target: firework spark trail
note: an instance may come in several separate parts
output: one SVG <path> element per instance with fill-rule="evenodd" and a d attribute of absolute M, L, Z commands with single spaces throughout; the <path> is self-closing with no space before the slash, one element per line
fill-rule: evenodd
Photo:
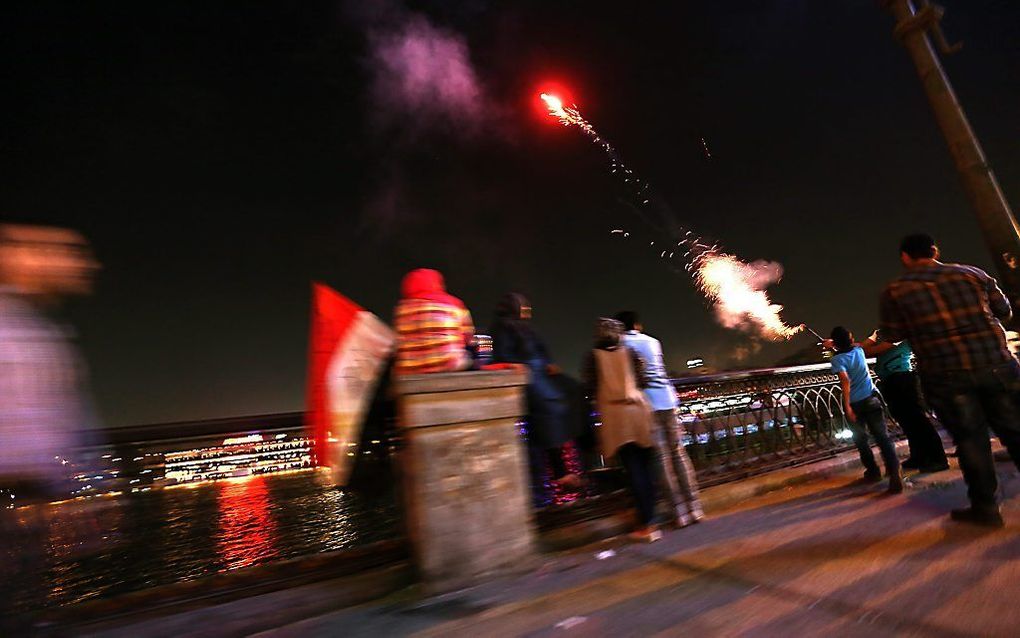
<path fill-rule="evenodd" d="M 565 126 L 575 126 L 591 138 L 593 142 L 603 147 L 606 152 L 614 152 L 612 146 L 602 138 L 594 128 L 580 113 L 576 106 L 565 106 L 560 98 L 543 92 L 540 97 L 546 104 L 551 115 L 555 117 Z"/>
<path fill-rule="evenodd" d="M 692 276 L 697 286 L 713 305 L 718 319 L 724 327 L 751 330 L 773 340 L 788 339 L 805 329 L 805 325 L 789 326 L 780 317 L 781 305 L 773 303 L 766 292 L 767 286 L 781 279 L 782 269 L 778 264 L 763 262 L 746 263 L 734 256 L 722 251 L 718 244 L 708 242 L 690 230 L 679 229 L 684 232 L 680 238 L 667 243 L 667 248 L 661 251 L 659 257 L 669 263 L 683 249 L 684 270 Z M 545 103 L 551 116 L 556 117 L 562 125 L 576 127 L 610 157 L 612 174 L 623 170 L 624 183 L 630 186 L 641 206 L 648 206 L 650 199 L 649 184 L 641 180 L 624 165 L 614 147 L 602 137 L 582 115 L 576 105 L 566 106 L 555 96 L 543 92 L 540 97 Z M 703 137 L 702 144 L 707 157 L 711 157 Z M 635 211 L 647 222 L 640 209 L 634 206 Z M 620 228 L 611 232 L 628 236 Z M 656 247 L 654 240 L 649 246 Z"/>
<path fill-rule="evenodd" d="M 610 161 L 610 172 L 622 178 L 623 183 L 628 189 L 637 206 L 646 207 L 650 204 L 649 184 L 641 179 L 623 163 L 615 148 L 599 134 L 597 130 L 582 116 L 576 105 L 565 106 L 560 98 L 543 92 L 540 96 L 547 106 L 550 115 L 558 119 L 566 127 L 575 127 L 585 134 L 592 143 L 600 147 L 606 154 Z M 635 207 L 635 212 L 651 225 L 655 226 L 639 208 Z"/>
<path fill-rule="evenodd" d="M 704 137 L 701 137 L 701 143 L 704 155 L 706 160 L 712 160 L 712 155 L 709 149 L 706 141 Z"/>

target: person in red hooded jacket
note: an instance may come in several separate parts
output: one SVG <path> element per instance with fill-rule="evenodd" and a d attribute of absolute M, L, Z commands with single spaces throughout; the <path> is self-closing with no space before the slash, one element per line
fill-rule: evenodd
<path fill-rule="evenodd" d="M 467 369 L 473 364 L 470 351 L 474 343 L 474 329 L 470 313 L 462 301 L 446 292 L 443 276 L 438 271 L 430 269 L 417 269 L 408 273 L 402 281 L 401 298 L 394 312 L 395 329 L 398 334 L 397 355 L 394 370 L 396 374 L 417 374 L 459 371 Z"/>

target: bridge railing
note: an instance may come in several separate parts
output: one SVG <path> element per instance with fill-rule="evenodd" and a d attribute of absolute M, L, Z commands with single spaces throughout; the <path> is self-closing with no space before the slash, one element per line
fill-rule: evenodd
<path fill-rule="evenodd" d="M 674 384 L 681 400 L 680 417 L 686 431 L 684 442 L 703 484 L 714 484 L 779 467 L 811 461 L 852 448 L 851 430 L 843 412 L 841 389 L 828 364 L 823 364 L 729 372 L 674 379 Z M 163 460 L 163 453 L 222 442 L 224 438 L 259 433 L 268 438 L 279 436 L 300 437 L 303 432 L 303 413 L 286 413 L 182 423 L 150 425 L 107 430 L 102 435 L 104 447 L 120 448 L 124 462 L 117 472 L 122 478 L 143 471 L 136 465 L 127 462 L 140 457 Z M 373 449 L 375 454 L 385 454 L 385 444 Z"/>
<path fill-rule="evenodd" d="M 715 484 L 780 467 L 802 463 L 833 455 L 853 447 L 850 425 L 844 414 L 841 388 L 829 365 L 823 364 L 753 370 L 674 379 L 674 384 L 681 399 L 680 416 L 686 431 L 685 444 L 703 484 Z"/>

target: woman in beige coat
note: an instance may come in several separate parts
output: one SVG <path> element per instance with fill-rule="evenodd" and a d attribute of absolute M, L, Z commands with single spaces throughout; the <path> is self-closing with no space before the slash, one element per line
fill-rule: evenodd
<path fill-rule="evenodd" d="M 651 542 L 662 536 L 652 525 L 656 500 L 654 480 L 655 466 L 651 426 L 652 412 L 640 388 L 643 384 L 643 364 L 634 352 L 620 343 L 623 325 L 615 319 L 600 318 L 596 324 L 594 348 L 586 356 L 582 375 L 589 396 L 593 398 L 601 418 L 601 424 L 597 431 L 602 454 L 606 459 L 616 456 L 626 471 L 637 507 L 638 527 L 630 536 L 636 540 Z"/>

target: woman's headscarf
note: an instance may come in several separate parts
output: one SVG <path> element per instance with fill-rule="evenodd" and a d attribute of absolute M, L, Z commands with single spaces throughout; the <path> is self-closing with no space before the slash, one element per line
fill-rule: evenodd
<path fill-rule="evenodd" d="M 503 356 L 516 360 L 528 360 L 536 354 L 534 351 L 536 338 L 530 319 L 530 313 L 525 313 L 523 308 L 530 308 L 530 302 L 523 294 L 511 292 L 503 295 L 497 303 L 494 313 L 494 319 L 490 329 L 490 334 L 495 341 L 502 341 L 501 345 L 494 343 L 495 350 L 503 352 Z"/>
<path fill-rule="evenodd" d="M 620 321 L 610 318 L 600 317 L 596 322 L 594 334 L 594 347 L 602 349 L 607 349 L 619 345 L 620 339 L 624 329 L 624 325 Z"/>
<path fill-rule="evenodd" d="M 524 295 L 514 292 L 504 294 L 497 303 L 495 310 L 495 315 L 498 319 L 502 319 L 512 321 L 528 321 L 530 317 L 524 317 L 523 308 L 530 308 L 530 302 Z"/>
<path fill-rule="evenodd" d="M 401 296 L 405 299 L 422 299 L 444 303 L 461 308 L 465 307 L 463 302 L 458 298 L 446 292 L 443 276 L 437 270 L 421 268 L 411 271 L 404 277 L 401 287 Z"/>

